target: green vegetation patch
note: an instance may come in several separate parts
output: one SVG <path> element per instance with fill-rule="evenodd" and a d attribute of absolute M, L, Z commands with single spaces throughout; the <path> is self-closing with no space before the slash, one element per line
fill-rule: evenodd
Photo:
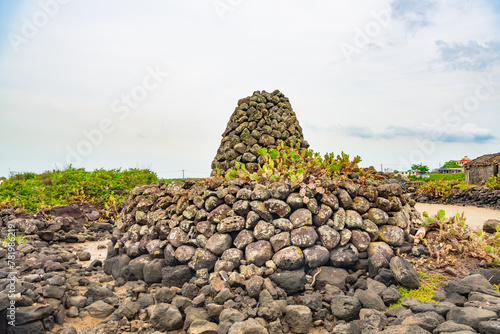
<path fill-rule="evenodd" d="M 28 242 L 25 235 L 19 234 L 18 234 L 14 236 L 9 234 L 8 236 L 5 236 L 3 242 L 5 243 L 9 243 L 13 242 L 19 244 L 24 244 Z"/>
<path fill-rule="evenodd" d="M 496 229 L 496 233 L 490 234 L 478 229 L 473 229 L 466 224 L 466 218 L 458 213 L 454 216 L 447 218 L 444 210 L 440 210 L 435 216 L 431 216 L 426 212 L 423 213 L 424 221 L 422 225 L 417 231 L 415 237 L 417 243 L 421 241 L 426 245 L 430 253 L 431 257 L 435 258 L 437 263 L 448 265 L 454 265 L 458 258 L 475 258 L 487 261 L 489 265 L 500 266 L 500 223 Z"/>
<path fill-rule="evenodd" d="M 419 272 L 420 280 L 422 285 L 417 289 L 409 289 L 401 287 L 397 290 L 401 293 L 401 298 L 395 303 L 390 305 L 388 308 L 389 309 L 400 307 L 406 297 L 409 297 L 417 299 L 423 302 L 430 300 L 432 300 L 433 294 L 437 291 L 438 287 L 449 279 L 445 276 L 438 273 L 432 274 L 428 274 L 423 272 Z M 432 302 L 437 303 L 436 300 Z"/>
<path fill-rule="evenodd" d="M 461 181 L 465 183 L 465 174 L 462 170 L 462 172 L 456 173 L 431 173 L 427 174 L 428 176 L 429 177 L 424 177 L 412 175 L 409 176 L 409 179 L 413 181 L 420 181 L 424 182 L 439 181 L 443 180 L 448 181 Z"/>
<path fill-rule="evenodd" d="M 462 172 L 456 173 L 433 173 L 429 174 L 429 181 L 448 180 L 452 180 L 461 181 L 465 182 L 465 174 L 462 170 Z"/>
<path fill-rule="evenodd" d="M 365 175 L 365 170 L 359 168 L 358 163 L 362 160 L 358 155 L 351 160 L 349 156 L 343 152 L 336 156 L 332 153 L 328 153 L 323 156 L 309 149 L 302 149 L 299 140 L 296 144 L 292 142 L 290 146 L 286 146 L 282 140 L 274 149 L 260 148 L 257 152 L 260 160 L 264 160 L 264 163 L 260 165 L 258 171 L 252 173 L 247 170 L 245 165 L 237 162 L 234 167 L 226 171 L 225 178 L 229 180 L 238 177 L 246 179 L 250 179 L 262 183 L 284 180 L 294 183 L 302 183 L 304 178 L 311 177 L 315 180 L 336 179 L 346 179 L 348 173 L 356 173 L 363 178 Z"/>
<path fill-rule="evenodd" d="M 149 184 L 160 181 L 155 173 L 146 169 L 136 169 L 122 170 L 118 169 L 108 170 L 97 170 L 90 172 L 83 169 L 77 169 L 70 166 L 64 170 L 47 171 L 41 174 L 31 173 L 32 172 L 14 174 L 0 184 L 0 203 L 17 207 L 28 213 L 37 212 L 43 207 L 88 203 L 97 205 L 103 208 L 118 211 L 125 200 L 129 190 L 140 184 Z"/>
<path fill-rule="evenodd" d="M 493 189 L 500 189 L 500 174 L 499 174 L 495 176 L 492 176 L 487 180 L 485 185 L 490 188 Z"/>
<path fill-rule="evenodd" d="M 422 184 L 417 191 L 417 193 L 430 195 L 436 198 L 448 198 L 453 191 L 457 191 L 460 189 L 467 189 L 473 186 L 471 185 L 467 185 L 464 180 L 450 179 L 442 179 L 440 180 L 429 181 Z"/>

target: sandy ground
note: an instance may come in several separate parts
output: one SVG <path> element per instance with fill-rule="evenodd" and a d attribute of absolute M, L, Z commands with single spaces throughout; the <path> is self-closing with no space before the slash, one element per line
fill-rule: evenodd
<path fill-rule="evenodd" d="M 500 210 L 496 210 L 487 208 L 480 208 L 473 206 L 466 206 L 450 205 L 438 204 L 416 203 L 415 208 L 421 213 L 425 211 L 431 216 L 434 215 L 441 209 L 445 210 L 447 218 L 458 213 L 464 213 L 466 218 L 466 222 L 471 226 L 482 228 L 484 222 L 489 219 L 496 219 L 500 220 Z"/>
<path fill-rule="evenodd" d="M 97 241 L 81 243 L 68 243 L 67 245 L 81 251 L 85 250 L 89 252 L 92 258 L 88 261 L 83 261 L 77 260 L 77 262 L 87 267 L 93 260 L 101 260 L 104 264 L 107 254 L 107 247 L 110 242 L 109 240 L 100 240 L 102 241 Z"/>

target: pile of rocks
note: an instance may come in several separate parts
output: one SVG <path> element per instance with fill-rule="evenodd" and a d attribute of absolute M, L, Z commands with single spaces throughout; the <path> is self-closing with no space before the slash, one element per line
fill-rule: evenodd
<path fill-rule="evenodd" d="M 110 221 L 98 220 L 102 217 L 98 210 L 97 206 L 88 204 L 80 206 L 73 205 L 52 207 L 50 210 L 43 210 L 37 213 L 29 215 L 18 213 L 12 208 L 0 211 L 0 217 L 3 223 L 0 226 L 0 237 L 2 240 L 8 235 L 7 222 L 11 225 L 13 230 L 18 234 L 26 236 L 26 241 L 35 241 L 39 239 L 50 244 L 58 242 L 76 243 L 79 242 L 100 240 L 105 238 L 109 239 L 113 230 L 113 226 Z"/>
<path fill-rule="evenodd" d="M 282 139 L 289 147 L 292 142 L 296 143 L 300 140 L 302 148 L 308 148 L 308 143 L 304 140 L 301 128 L 289 101 L 290 100 L 277 90 L 271 93 L 257 91 L 251 96 L 239 100 L 238 105 L 232 115 L 223 134 L 220 146 L 212 163 L 212 175 L 218 170 L 223 174 L 228 169 L 235 166 L 235 162 L 244 163 L 249 171 L 256 171 L 258 167 L 257 163 L 262 164 L 256 151 L 261 147 L 274 148 Z"/>
<path fill-rule="evenodd" d="M 117 222 L 118 229 L 113 233 L 117 241 L 116 252 L 123 263 L 136 258 L 145 263 L 149 257 L 154 257 L 158 263 L 170 267 L 183 264 L 193 272 L 203 269 L 230 272 L 235 269 L 241 272 L 261 267 L 265 268 L 265 275 L 271 275 L 278 270 L 292 270 L 306 266 L 311 269 L 328 264 L 343 268 L 370 268 L 374 277 L 379 270 L 390 265 L 379 250 L 392 254 L 395 247 L 402 253 L 410 251 L 412 247 L 412 219 L 418 216 L 397 183 L 379 184 L 371 179 L 362 184 L 346 181 L 337 183 L 332 181 L 324 183 L 323 192 L 308 188 L 306 193 L 284 182 L 276 182 L 266 186 L 241 179 L 235 179 L 225 182 L 217 178 L 211 178 L 206 182 L 194 183 L 177 181 L 136 187 L 131 191 L 131 195 Z M 128 267 L 120 275 L 130 278 Z"/>
<path fill-rule="evenodd" d="M 4 329 L 7 311 L 11 300 L 15 301 L 16 327 L 7 327 L 7 333 L 50 333 L 73 334 L 122 333 L 159 334 L 164 332 L 209 334 L 222 333 L 236 334 L 243 333 L 309 333 L 315 326 L 315 332 L 344 334 L 351 333 L 369 334 L 374 333 L 499 333 L 500 296 L 491 285 L 500 283 L 500 270 L 482 269 L 475 274 L 448 284 L 443 291 L 437 292 L 434 297 L 438 304 L 406 298 L 401 307 L 386 311 L 386 306 L 400 299 L 397 281 L 407 286 L 415 286 L 419 276 L 403 258 L 389 255 L 389 269 L 384 269 L 373 279 L 367 271 L 322 266 L 306 273 L 305 267 L 279 272 L 266 277 L 264 267 L 256 267 L 253 274 L 221 271 L 211 275 L 206 269 L 193 272 L 180 264 L 161 274 L 161 283 L 149 283 L 155 276 L 155 260 L 142 264 L 129 262 L 129 270 L 140 277 L 134 281 L 125 281 L 122 276 L 114 280 L 103 271 L 120 272 L 121 263 L 109 260 L 104 271 L 98 260 L 76 261 L 82 252 L 61 241 L 49 244 L 34 234 L 29 244 L 19 245 L 16 250 L 17 278 L 14 284 L 15 294 L 10 297 L 11 281 L 7 279 L 10 269 L 4 252 L 0 250 L 0 329 Z M 107 251 L 112 260 L 119 257 L 111 241 Z M 7 214 L 4 224 L 14 220 Z"/>
<path fill-rule="evenodd" d="M 341 310 L 324 306 L 319 292 L 335 288 L 336 294 L 344 297 L 325 301 L 330 305 L 350 307 L 354 298 L 350 293 L 367 289 L 367 279 L 391 288 L 381 297 L 371 296 L 371 289 L 360 293 L 376 299 L 380 310 L 399 298 L 396 283 L 412 289 L 420 286 L 418 275 L 406 259 L 396 256 L 394 252 L 405 253 L 412 251 L 412 219 L 418 216 L 397 183 L 381 183 L 371 180 L 361 183 L 356 179 L 336 183 L 332 181 L 323 184 L 325 193 L 309 188 L 305 195 L 286 182 L 276 182 L 266 186 L 241 179 L 226 181 L 214 177 L 199 183 L 177 181 L 136 187 L 119 217 L 114 235 L 114 246 L 110 249 L 103 270 L 121 283 L 137 280 L 170 288 L 177 287 L 184 298 L 195 300 L 209 312 L 212 307 L 220 311 L 229 306 L 243 313 L 245 318 L 259 317 L 259 305 L 268 305 L 272 300 L 277 302 L 273 315 L 263 317 L 268 322 L 274 322 L 286 313 L 286 307 L 279 308 L 279 300 L 286 301 L 289 307 L 295 294 L 317 290 L 314 297 L 318 305 L 310 310 L 311 319 L 320 320 L 326 317 L 349 320 L 356 319 L 363 304 L 358 300 L 354 309 L 344 317 Z M 173 330 L 182 325 L 180 321 L 171 327 L 158 325 L 156 329 Z M 258 302 L 264 290 L 269 303 Z M 188 316 L 179 310 L 176 319 L 184 319 Z M 364 272 L 363 281 L 357 283 Z"/>
<path fill-rule="evenodd" d="M 13 231 L 18 237 L 18 242 L 0 244 L 0 304 L 0 330 L 5 329 L 9 320 L 7 314 L 14 314 L 16 327 L 9 327 L 8 333 L 41 333 L 52 330 L 55 324 L 62 325 L 65 317 L 65 307 L 70 307 L 66 302 L 70 290 L 67 281 L 68 274 L 76 271 L 89 274 L 92 270 L 83 271 L 78 261 L 89 261 L 90 268 L 103 265 L 98 261 L 90 262 L 90 252 L 83 250 L 76 250 L 66 244 L 70 243 L 110 239 L 113 227 L 110 222 L 98 221 L 100 214 L 95 206 L 84 205 L 82 206 L 63 206 L 29 215 L 22 214 L 12 209 L 0 210 L 0 239 L 5 240 Z M 9 307 L 15 301 L 15 312 Z"/>
<path fill-rule="evenodd" d="M 103 268 L 100 261 L 90 259 L 87 252 L 68 247 L 64 230 L 57 230 L 49 242 L 43 240 L 46 236 L 34 227 L 50 227 L 52 222 L 37 216 L 25 217 L 13 214 L 12 210 L 1 210 L 1 235 L 5 236 L 8 225 L 13 225 L 28 236 L 29 243 L 16 246 L 16 282 L 11 281 L 6 243 L 0 247 L 0 316 L 5 320 L 11 300 L 16 302 L 16 327 L 8 327 L 8 333 L 35 333 L 56 332 L 65 334 L 116 333 L 132 332 L 157 333 L 175 330 L 179 333 L 308 333 L 314 328 L 321 333 L 497 333 L 499 328 L 500 296 L 491 285 L 500 283 L 500 271 L 482 269 L 473 275 L 449 284 L 434 296 L 441 304 L 423 303 L 407 298 L 401 307 L 386 311 L 387 306 L 399 299 L 398 286 L 418 287 L 418 275 L 407 260 L 394 255 L 394 250 L 424 255 L 425 251 L 411 246 L 411 228 L 400 246 L 375 239 L 384 237 L 379 228 L 365 250 L 360 250 L 355 231 L 370 233 L 362 226 L 354 229 L 346 216 L 359 214 L 363 220 L 379 221 L 371 210 L 384 203 L 407 200 L 404 195 L 397 196 L 399 186 L 394 184 L 367 184 L 345 183 L 331 184 L 326 194 L 313 194 L 307 203 L 292 200 L 298 193 L 282 182 L 265 187 L 240 180 L 224 183 L 211 178 L 206 185 L 191 182 L 142 186 L 133 190 L 131 199 L 119 222 L 130 234 L 114 231 L 115 237 L 108 247 L 108 259 Z M 206 211 L 206 204 L 222 200 L 220 204 L 208 212 L 205 219 L 189 225 L 196 227 L 199 222 L 210 222 L 219 206 L 231 204 L 231 193 L 235 200 L 225 218 L 220 216 L 209 237 L 173 229 L 186 225 L 184 213 L 191 206 L 189 194 L 196 197 L 193 202 L 204 199 L 202 209 Z M 209 238 L 224 233 L 218 230 L 220 222 L 239 220 L 238 215 L 230 213 L 246 192 L 249 207 L 242 231 L 226 232 L 233 240 L 228 249 L 207 248 Z M 166 203 L 165 198 L 178 196 L 174 209 L 186 207 L 177 214 L 169 204 L 172 214 L 166 225 L 152 220 L 154 210 L 138 211 L 153 192 L 157 196 L 150 209 L 158 202 Z M 252 234 L 261 220 L 273 226 L 276 220 L 280 221 L 269 240 L 261 239 L 239 249 L 235 245 L 238 235 L 245 230 Z M 98 233 L 109 236 L 108 227 L 95 233 L 81 217 L 70 217 L 70 208 L 61 208 L 54 211 L 53 222 L 63 218 L 84 231 L 75 240 L 95 239 Z M 319 237 L 310 247 L 292 244 L 292 231 L 311 226 Z M 246 229 L 247 217 L 255 208 L 266 208 L 271 216 L 269 223 L 261 217 L 253 229 Z M 247 247 L 253 243 L 261 243 L 270 242 L 273 254 L 247 256 Z M 376 195 L 368 210 L 361 215 L 358 197 L 368 189 Z M 388 210 L 386 223 L 398 221 L 398 212 L 416 216 L 409 200 L 399 211 Z M 338 199 L 338 208 L 321 224 L 321 209 L 328 211 L 326 203 L 336 203 L 334 197 Z M 324 256 L 310 256 L 336 240 L 339 244 L 329 250 L 326 264 Z M 321 238 L 321 227 L 328 227 L 340 234 L 332 238 Z M 171 231 L 189 236 L 183 244 L 173 249 L 176 238 Z M 195 254 L 188 260 L 179 249 L 196 246 Z M 149 232 L 160 226 L 165 236 L 152 240 Z M 281 218 L 277 212 L 288 212 L 285 206 L 269 206 L 278 201 L 286 203 L 292 210 Z M 351 237 L 344 246 L 340 246 L 344 229 L 350 231 Z M 293 213 L 310 211 L 310 217 L 298 219 Z M 309 234 L 300 235 L 293 242 L 309 242 Z M 137 242 L 127 243 L 133 232 L 139 230 Z M 349 250 L 346 257 L 340 257 L 337 251 L 347 246 Z M 145 219 L 126 226 L 125 221 L 133 217 Z M 213 268 L 204 256 L 216 257 Z M 289 238 L 270 239 L 283 233 L 289 233 Z M 171 220 L 180 220 L 178 226 L 170 227 Z M 357 196 L 351 197 L 348 190 L 357 189 Z M 346 217 L 345 221 L 337 216 L 343 209 Z M 306 222 L 303 226 L 293 228 L 297 221 Z M 59 209 L 69 215 L 54 216 Z M 204 188 L 202 195 L 196 195 L 198 187 Z M 352 255 L 357 253 L 357 261 L 351 262 Z M 316 200 L 319 212 L 311 206 Z M 288 248 L 292 250 L 280 255 L 280 251 Z M 193 243 L 206 240 L 205 246 Z M 186 193 L 185 203 L 179 202 Z M 164 197 L 158 191 L 165 191 Z"/>

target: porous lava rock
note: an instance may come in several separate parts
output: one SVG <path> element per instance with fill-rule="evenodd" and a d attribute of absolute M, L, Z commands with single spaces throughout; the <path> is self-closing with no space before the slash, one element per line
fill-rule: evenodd
<path fill-rule="evenodd" d="M 256 91 L 250 96 L 239 100 L 238 104 L 230 118 L 223 133 L 221 142 L 211 166 L 213 176 L 219 171 L 222 175 L 237 162 L 244 163 L 249 171 L 257 171 L 259 163 L 263 163 L 256 150 L 264 147 L 268 149 L 275 148 L 280 141 L 284 141 L 286 145 L 300 141 L 301 148 L 308 148 L 309 144 L 304 139 L 301 127 L 288 98 L 281 91 L 276 90 L 271 93 Z"/>

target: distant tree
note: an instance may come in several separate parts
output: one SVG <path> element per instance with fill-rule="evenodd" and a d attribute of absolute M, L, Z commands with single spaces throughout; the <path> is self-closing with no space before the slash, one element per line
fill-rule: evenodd
<path fill-rule="evenodd" d="M 418 171 L 426 172 L 429 171 L 429 167 L 425 165 L 421 164 L 414 164 L 411 166 L 411 170 Z"/>
<path fill-rule="evenodd" d="M 461 168 L 461 166 L 456 162 L 458 161 L 452 160 L 451 160 L 447 162 L 440 168 Z"/>

